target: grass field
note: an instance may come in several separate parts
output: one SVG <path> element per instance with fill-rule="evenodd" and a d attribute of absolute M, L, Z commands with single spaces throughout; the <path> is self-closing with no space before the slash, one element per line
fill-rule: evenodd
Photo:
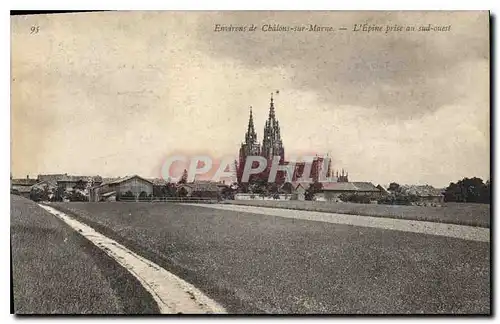
<path fill-rule="evenodd" d="M 231 313 L 270 313 L 274 314 L 297 313 L 305 314 L 320 313 L 326 314 L 385 313 L 393 314 L 418 313 L 486 313 L 490 310 L 489 267 L 490 243 L 441 236 L 313 221 L 303 219 L 268 216 L 253 212 L 230 211 L 176 203 L 118 202 L 88 203 L 52 203 L 51 204 L 133 251 L 189 282 L 223 305 Z M 354 205 L 355 207 L 388 208 L 393 206 Z"/>
<path fill-rule="evenodd" d="M 12 263 L 13 309 L 16 314 L 157 314 L 159 310 L 154 300 L 135 278 L 103 252 L 61 221 L 41 208 L 34 202 L 16 195 L 11 195 L 11 214 L 10 223 Z"/>
<path fill-rule="evenodd" d="M 349 203 L 339 203 L 312 201 L 286 201 L 232 200 L 224 202 L 230 204 L 256 206 L 262 207 L 290 209 L 334 213 L 393 218 L 428 221 L 464 225 L 476 226 L 490 228 L 490 205 L 484 204 L 448 203 L 441 207 L 406 206 L 390 205 L 363 204 Z"/>

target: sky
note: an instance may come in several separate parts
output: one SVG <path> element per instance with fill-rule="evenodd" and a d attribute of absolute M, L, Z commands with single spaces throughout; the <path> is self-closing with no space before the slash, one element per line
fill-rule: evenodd
<path fill-rule="evenodd" d="M 205 154 L 217 159 L 236 157 L 247 127 L 249 110 L 251 105 L 258 138 L 262 141 L 264 123 L 268 116 L 270 93 L 280 91 L 274 96 L 276 112 L 287 157 L 305 153 L 330 154 L 334 169 L 347 169 L 351 181 L 369 181 L 375 183 L 427 184 L 443 187 L 462 178 L 477 176 L 486 180 L 490 177 L 489 22 L 488 12 L 200 12 L 112 12 L 11 16 L 11 169 L 13 177 L 51 173 L 111 176 L 138 175 L 160 178 L 162 163 L 173 154 L 200 155 Z M 263 32 L 262 25 L 331 26 L 334 32 Z M 254 32 L 214 32 L 215 24 L 226 26 L 258 26 Z M 405 26 L 450 26 L 449 31 L 406 32 Z M 360 25 L 383 26 L 383 32 L 354 31 L 354 25 Z M 404 31 L 384 33 L 387 26 L 403 26 Z"/>

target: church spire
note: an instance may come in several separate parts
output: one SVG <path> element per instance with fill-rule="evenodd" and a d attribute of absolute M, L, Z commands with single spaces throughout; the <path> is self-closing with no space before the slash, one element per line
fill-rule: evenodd
<path fill-rule="evenodd" d="M 275 118 L 275 112 L 273 98 L 273 93 L 271 93 L 270 105 L 269 118 L 270 120 Z"/>
<path fill-rule="evenodd" d="M 262 155 L 269 160 L 276 156 L 280 156 L 281 160 L 279 161 L 284 161 L 284 149 L 282 143 L 279 123 L 276 117 L 275 112 L 273 93 L 271 93 L 269 112 L 269 117 L 265 124 L 264 131 L 264 137 L 262 143 Z"/>
<path fill-rule="evenodd" d="M 249 117 L 248 130 L 254 133 L 255 132 L 254 127 L 253 117 L 252 106 L 250 106 L 250 113 Z"/>
<path fill-rule="evenodd" d="M 250 106 L 250 112 L 248 126 L 246 136 L 247 143 L 255 141 L 257 138 L 257 137 L 254 126 L 253 117 L 252 106 Z"/>
<path fill-rule="evenodd" d="M 238 184 L 240 183 L 243 172 L 246 162 L 248 156 L 259 156 L 261 153 L 260 145 L 257 139 L 257 136 L 254 125 L 252 108 L 250 105 L 249 117 L 247 129 L 245 136 L 245 141 L 241 145 L 239 155 L 239 162 L 237 162 L 237 172 L 236 170 Z"/>

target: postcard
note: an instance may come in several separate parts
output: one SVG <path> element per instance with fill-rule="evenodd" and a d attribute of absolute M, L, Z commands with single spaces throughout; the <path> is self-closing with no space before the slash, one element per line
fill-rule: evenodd
<path fill-rule="evenodd" d="M 110 11 L 21 14 L 11 15 L 11 214 L 12 314 L 296 314 L 365 315 L 476 314 L 491 315 L 490 220 L 491 209 L 490 132 L 490 13 L 486 11 Z"/>

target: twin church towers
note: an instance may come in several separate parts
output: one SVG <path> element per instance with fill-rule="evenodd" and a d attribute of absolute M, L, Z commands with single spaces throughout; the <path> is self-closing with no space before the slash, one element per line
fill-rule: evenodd
<path fill-rule="evenodd" d="M 265 124 L 262 145 L 259 143 L 255 129 L 252 109 L 250 106 L 250 112 L 249 119 L 244 141 L 242 143 L 239 152 L 239 159 L 237 169 L 237 179 L 240 184 L 246 160 L 248 156 L 262 156 L 268 161 L 267 170 L 261 175 L 266 178 L 268 172 L 271 166 L 271 162 L 275 156 L 280 156 L 280 164 L 289 164 L 285 160 L 285 151 L 281 137 L 279 121 L 276 117 L 273 94 L 271 93 L 268 119 Z M 323 158 L 318 157 L 313 163 L 311 173 L 311 177 L 317 180 L 323 162 Z M 305 164 L 298 162 L 296 165 L 293 177 L 294 181 L 300 177 L 304 170 Z M 337 174 L 338 182 L 348 182 L 347 175 L 342 169 L 342 174 Z M 328 168 L 328 175 L 332 174 L 329 163 Z M 277 95 L 280 92 L 276 91 Z"/>
<path fill-rule="evenodd" d="M 241 145 L 239 157 L 240 157 L 240 165 L 244 164 L 245 158 L 248 156 L 262 156 L 271 161 L 274 156 L 280 156 L 280 163 L 284 163 L 284 150 L 283 143 L 281 138 L 279 122 L 276 117 L 273 96 L 273 94 L 271 94 L 269 113 L 268 119 L 265 124 L 263 141 L 261 146 L 258 140 L 254 125 L 252 108 L 250 106 L 250 113 L 247 131 L 245 135 L 245 140 Z"/>

